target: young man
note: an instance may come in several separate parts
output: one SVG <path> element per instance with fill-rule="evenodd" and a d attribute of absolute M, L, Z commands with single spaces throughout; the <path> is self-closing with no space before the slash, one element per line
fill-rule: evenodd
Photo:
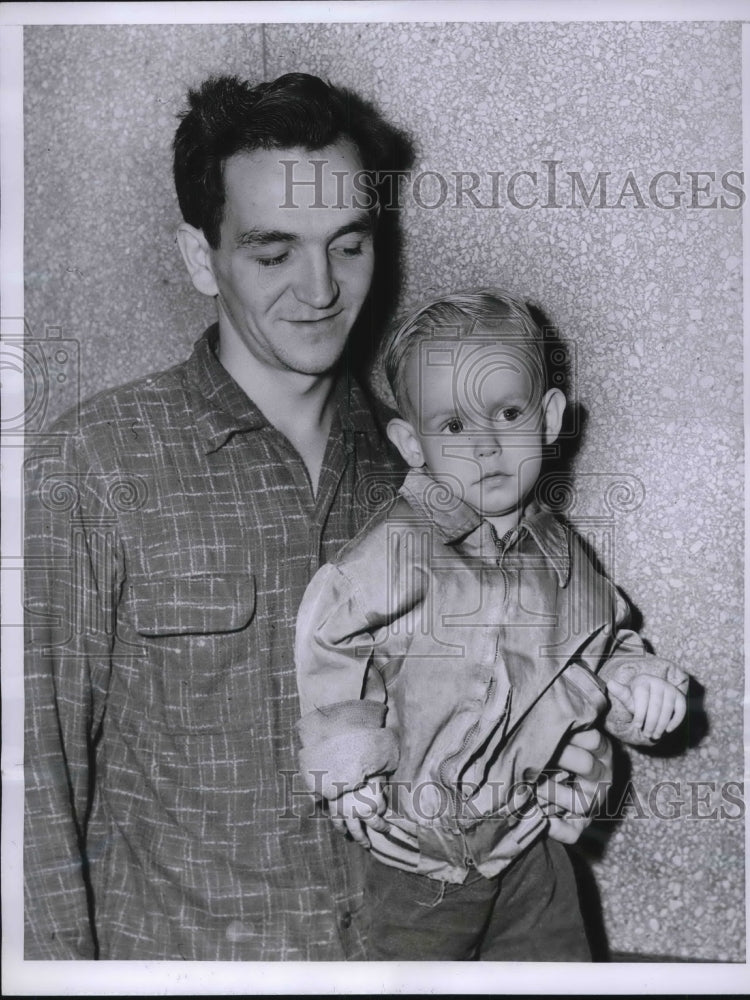
<path fill-rule="evenodd" d="M 175 139 L 175 181 L 184 221 L 177 236 L 193 284 L 217 301 L 218 323 L 200 338 L 188 362 L 87 401 L 73 426 L 57 426 L 58 453 L 32 456 L 27 506 L 29 652 L 27 674 L 26 958 L 333 960 L 363 956 L 359 860 L 297 790 L 294 725 L 298 712 L 292 648 L 297 608 L 309 578 L 373 513 L 366 501 L 368 483 L 386 481 L 395 467 L 377 410 L 349 374 L 345 350 L 368 333 L 362 326 L 376 262 L 376 203 L 363 192 L 361 172 L 397 168 L 395 133 L 363 102 L 312 77 L 295 74 L 253 88 L 233 78 L 213 79 L 193 94 Z M 596 781 L 608 769 L 607 748 L 568 747 L 568 768 Z M 560 839 L 576 839 L 584 816 L 558 828 Z"/>

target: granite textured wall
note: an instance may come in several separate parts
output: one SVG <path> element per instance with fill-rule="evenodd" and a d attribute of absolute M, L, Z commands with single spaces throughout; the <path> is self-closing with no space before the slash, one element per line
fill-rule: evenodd
<path fill-rule="evenodd" d="M 317 73 L 369 96 L 417 141 L 415 175 L 404 186 L 405 261 L 404 308 L 436 290 L 498 283 L 538 304 L 573 348 L 575 393 L 586 418 L 570 515 L 588 531 L 643 617 L 644 631 L 660 654 L 678 659 L 694 678 L 692 719 L 683 736 L 684 752 L 658 756 L 633 752 L 619 766 L 625 803 L 619 819 L 597 823 L 582 848 L 593 870 L 612 951 L 727 962 L 744 957 L 744 831 L 735 783 L 742 779 L 743 624 L 741 195 L 740 64 L 740 26 L 733 23 L 615 23 L 432 24 L 26 27 L 25 32 L 26 316 L 36 338 L 57 329 L 80 344 L 80 382 L 84 395 L 181 359 L 214 312 L 189 284 L 173 239 L 179 214 L 170 179 L 170 143 L 186 88 L 211 73 L 234 72 L 256 81 L 294 70 Z"/>

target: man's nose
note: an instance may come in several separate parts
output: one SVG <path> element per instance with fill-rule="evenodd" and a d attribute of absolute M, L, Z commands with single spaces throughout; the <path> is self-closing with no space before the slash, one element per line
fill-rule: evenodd
<path fill-rule="evenodd" d="M 301 272 L 296 283 L 295 294 L 300 301 L 317 309 L 323 309 L 334 303 L 339 294 L 339 287 L 334 278 L 330 259 L 326 252 L 315 252 L 308 255 L 303 263 Z"/>

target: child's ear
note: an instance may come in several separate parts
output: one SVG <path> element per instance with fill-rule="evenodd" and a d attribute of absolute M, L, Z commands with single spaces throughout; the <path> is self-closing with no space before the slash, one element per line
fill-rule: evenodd
<path fill-rule="evenodd" d="M 396 417 L 389 422 L 386 429 L 388 437 L 395 446 L 407 464 L 413 468 L 418 468 L 424 465 L 425 460 L 419 440 L 412 425 L 407 421 Z"/>
<path fill-rule="evenodd" d="M 212 297 L 218 295 L 218 290 L 214 277 L 211 260 L 210 247 L 202 231 L 186 223 L 182 223 L 177 229 L 177 242 L 194 287 L 201 293 Z"/>
<path fill-rule="evenodd" d="M 549 445 L 555 442 L 560 432 L 564 413 L 566 406 L 566 398 L 560 389 L 554 388 L 547 391 L 542 401 L 544 429 L 544 444 Z"/>

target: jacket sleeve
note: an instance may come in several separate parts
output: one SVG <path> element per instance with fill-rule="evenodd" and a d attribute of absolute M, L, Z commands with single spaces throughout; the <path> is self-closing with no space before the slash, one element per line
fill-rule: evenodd
<path fill-rule="evenodd" d="M 25 958 L 30 959 L 96 958 L 95 934 L 90 923 L 89 894 L 86 882 L 86 824 L 93 791 L 93 767 L 96 733 L 102 715 L 110 662 L 116 546 L 99 543 L 113 535 L 101 532 L 106 505 L 91 486 L 94 478 L 80 461 L 80 452 L 70 435 L 57 439 L 56 453 L 27 461 L 25 508 L 25 736 L 24 759 L 25 803 L 24 866 L 25 896 Z"/>
<path fill-rule="evenodd" d="M 385 684 L 375 668 L 370 669 L 375 642 L 374 633 L 384 621 L 377 611 L 365 612 L 350 581 L 336 565 L 328 564 L 317 572 L 307 589 L 298 613 L 295 654 L 302 717 L 297 726 L 301 747 L 299 762 L 303 779 L 311 790 L 327 798 L 334 798 L 361 785 L 371 776 L 392 772 L 397 767 L 399 752 L 395 729 L 385 727 L 387 703 Z"/>
<path fill-rule="evenodd" d="M 605 683 L 614 680 L 627 685 L 639 674 L 651 675 L 667 681 L 679 689 L 683 694 L 687 693 L 689 677 L 678 665 L 671 661 L 657 656 L 648 651 L 641 636 L 630 627 L 631 611 L 629 605 L 617 588 L 612 584 L 615 596 L 615 627 L 600 634 L 592 645 L 583 652 L 586 663 L 596 672 Z M 604 726 L 608 733 L 631 745 L 653 746 L 653 741 L 644 736 L 639 729 L 633 726 L 631 713 L 617 697 L 607 691 L 610 707 L 604 719 Z"/>

